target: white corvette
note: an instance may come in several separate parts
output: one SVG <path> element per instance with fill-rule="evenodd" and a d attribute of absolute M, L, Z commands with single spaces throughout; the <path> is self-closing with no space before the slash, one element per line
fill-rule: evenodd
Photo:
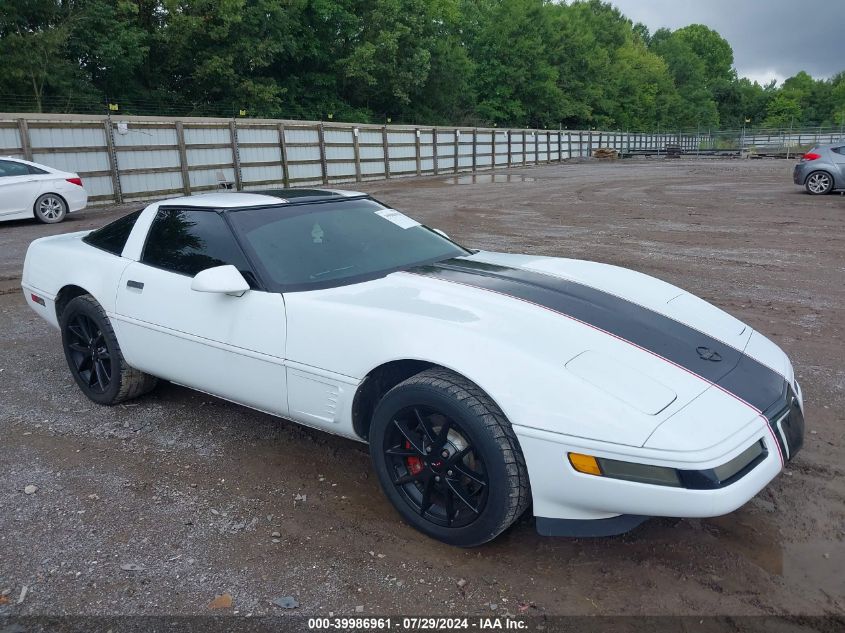
<path fill-rule="evenodd" d="M 730 513 L 756 495 L 801 448 L 804 426 L 802 397 L 789 359 L 775 344 L 728 314 L 681 289 L 634 271 L 588 261 L 473 251 L 360 193 L 286 189 L 260 194 L 210 194 L 158 202 L 94 231 L 38 239 L 28 249 L 22 284 L 29 306 L 60 330 L 68 365 L 81 390 L 96 403 L 113 404 L 148 392 L 162 378 L 316 428 L 369 443 L 374 467 L 385 492 L 403 518 L 430 536 L 455 545 L 474 546 L 495 538 L 531 506 L 540 534 L 585 536 L 624 533 L 650 516 L 703 517 Z"/>

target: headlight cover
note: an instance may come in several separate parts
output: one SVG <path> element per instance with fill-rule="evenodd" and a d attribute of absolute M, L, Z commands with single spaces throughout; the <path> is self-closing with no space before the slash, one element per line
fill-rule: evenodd
<path fill-rule="evenodd" d="M 704 470 L 685 470 L 661 466 L 615 460 L 578 453 L 568 453 L 569 464 L 579 473 L 646 484 L 693 489 L 715 489 L 724 487 L 738 480 L 753 468 L 766 457 L 767 451 L 762 441 L 757 441 L 731 460 L 715 468 Z"/>

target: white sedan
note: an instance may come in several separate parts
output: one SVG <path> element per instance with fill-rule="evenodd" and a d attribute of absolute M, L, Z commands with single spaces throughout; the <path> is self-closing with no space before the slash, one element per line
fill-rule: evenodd
<path fill-rule="evenodd" d="M 87 206 L 88 195 L 78 174 L 63 171 L 44 165 L 10 157 L 2 157 L 0 161 L 0 221 L 35 218 L 44 223 L 58 223 L 65 219 L 68 213 L 83 209 Z"/>
<path fill-rule="evenodd" d="M 762 334 L 692 294 L 638 272 L 594 262 L 469 250 L 366 195 L 346 192 L 285 190 L 260 194 L 211 194 L 158 202 L 98 230 L 37 239 L 27 253 L 22 284 L 29 306 L 61 331 L 66 361 L 80 389 L 94 401 L 108 406 L 146 393 L 162 378 L 312 427 L 369 443 L 374 468 L 384 491 L 403 518 L 427 535 L 456 546 L 474 546 L 495 538 L 531 506 L 541 535 L 612 535 L 629 530 L 650 516 L 703 517 L 730 513 L 766 487 L 803 445 L 803 397 L 788 357 Z"/>

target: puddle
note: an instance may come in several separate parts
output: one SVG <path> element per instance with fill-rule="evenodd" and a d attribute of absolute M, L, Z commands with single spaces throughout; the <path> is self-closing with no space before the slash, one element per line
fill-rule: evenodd
<path fill-rule="evenodd" d="M 792 585 L 799 584 L 814 588 L 820 588 L 828 595 L 838 599 L 845 596 L 845 575 L 841 572 L 845 565 L 845 544 L 839 541 L 810 540 L 804 543 L 781 544 L 777 529 L 763 521 L 747 516 L 740 520 L 733 515 L 702 520 L 702 524 L 714 535 L 725 548 L 734 552 L 773 575 L 781 576 Z"/>
<path fill-rule="evenodd" d="M 736 514 L 710 518 L 702 520 L 702 524 L 708 532 L 715 536 L 724 547 L 738 554 L 771 574 L 778 575 L 783 575 L 783 551 L 777 529 L 769 523 L 758 521 L 755 517 Z"/>
<path fill-rule="evenodd" d="M 470 175 L 456 176 L 448 178 L 443 181 L 447 184 L 466 185 L 475 184 L 506 183 L 513 183 L 534 182 L 536 178 L 515 174 L 472 174 Z"/>
<path fill-rule="evenodd" d="M 845 564 L 845 546 L 840 542 L 811 542 L 804 544 L 791 544 L 784 549 L 783 565 L 784 577 L 794 584 L 799 583 L 805 586 L 822 589 L 827 595 L 837 599 L 845 598 L 845 575 L 841 572 Z"/>

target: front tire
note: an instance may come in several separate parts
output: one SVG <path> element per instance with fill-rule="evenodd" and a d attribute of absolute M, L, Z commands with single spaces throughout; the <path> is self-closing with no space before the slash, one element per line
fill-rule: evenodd
<path fill-rule="evenodd" d="M 492 540 L 517 520 L 529 506 L 530 490 L 527 469 L 519 444 L 511 426 L 501 410 L 480 388 L 456 373 L 443 369 L 429 369 L 406 380 L 389 391 L 376 407 L 369 435 L 371 455 L 382 489 L 403 518 L 420 531 L 442 542 L 463 547 L 474 547 Z"/>
<path fill-rule="evenodd" d="M 64 352 L 70 370 L 79 387 L 87 397 L 98 404 L 113 405 L 139 396 L 152 390 L 157 384 L 157 378 L 129 366 L 125 360 L 106 313 L 97 301 L 89 295 L 82 295 L 70 301 L 60 316 L 60 323 Z"/>
<path fill-rule="evenodd" d="M 805 188 L 808 193 L 812 195 L 825 195 L 830 193 L 833 189 L 834 183 L 833 178 L 829 173 L 818 171 L 810 174 L 805 183 Z"/>
<path fill-rule="evenodd" d="M 58 223 L 64 220 L 68 212 L 68 205 L 58 194 L 47 193 L 39 196 L 34 205 L 34 213 L 37 220 L 43 223 L 48 224 Z"/>

